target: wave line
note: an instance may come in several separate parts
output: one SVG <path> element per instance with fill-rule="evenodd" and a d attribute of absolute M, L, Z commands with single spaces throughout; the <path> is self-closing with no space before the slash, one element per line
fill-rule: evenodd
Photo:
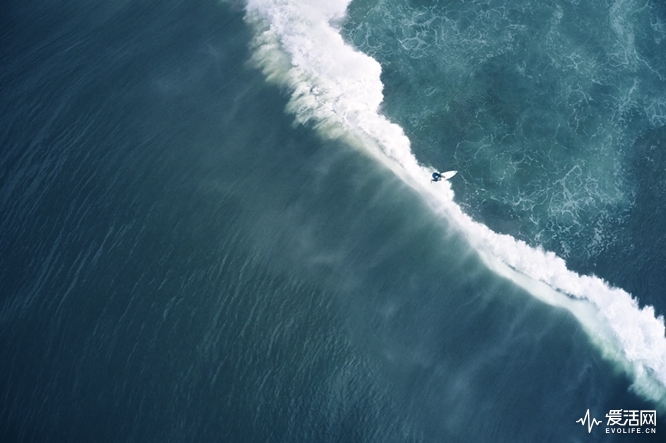
<path fill-rule="evenodd" d="M 245 20 L 254 28 L 253 60 L 268 80 L 290 89 L 291 95 L 287 108 L 299 123 L 311 122 L 323 137 L 344 139 L 373 156 L 391 170 L 423 197 L 433 210 L 453 222 L 490 269 L 512 281 L 546 303 L 568 309 L 579 321 L 590 338 L 605 358 L 613 362 L 633 379 L 632 390 L 666 408 L 666 336 L 663 316 L 657 316 L 652 306 L 640 307 L 637 300 L 625 291 L 611 286 L 600 278 L 578 274 L 567 269 L 565 261 L 553 253 L 532 247 L 508 235 L 497 234 L 484 225 L 473 221 L 454 201 L 450 184 L 445 182 L 433 189 L 429 181 L 429 169 L 419 163 L 411 151 L 410 143 L 401 127 L 391 122 L 378 111 L 383 98 L 380 66 L 377 61 L 346 44 L 335 27 L 345 15 L 349 0 L 322 2 L 315 0 L 247 0 Z"/>

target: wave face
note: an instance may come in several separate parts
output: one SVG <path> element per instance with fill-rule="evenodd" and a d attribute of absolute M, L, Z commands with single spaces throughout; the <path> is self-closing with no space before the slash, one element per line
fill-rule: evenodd
<path fill-rule="evenodd" d="M 633 380 L 632 388 L 645 398 L 666 407 L 666 341 L 663 317 L 651 306 L 641 306 L 636 298 L 601 278 L 570 271 L 563 257 L 585 269 L 613 249 L 613 235 L 625 224 L 636 204 L 638 188 L 628 169 L 633 145 L 666 124 L 665 66 L 649 58 L 655 51 L 663 53 L 666 30 L 662 11 L 627 0 L 611 4 L 570 2 L 556 5 L 449 2 L 410 6 L 397 2 L 337 2 L 249 0 L 245 19 L 254 26 L 253 59 L 268 78 L 292 91 L 288 109 L 299 123 L 310 123 L 326 138 L 343 138 L 392 170 L 438 213 L 452 223 L 489 267 L 548 304 L 568 309 L 580 322 L 594 344 Z M 429 183 L 429 164 L 461 171 L 461 195 L 455 199 L 449 182 L 436 187 Z M 384 104 L 384 80 L 389 92 Z"/>

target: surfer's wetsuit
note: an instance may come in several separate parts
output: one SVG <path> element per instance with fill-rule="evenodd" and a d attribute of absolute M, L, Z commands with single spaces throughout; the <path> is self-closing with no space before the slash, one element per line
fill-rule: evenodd
<path fill-rule="evenodd" d="M 435 182 L 439 181 L 441 179 L 442 175 L 438 172 L 433 172 L 432 177 L 432 181 Z"/>

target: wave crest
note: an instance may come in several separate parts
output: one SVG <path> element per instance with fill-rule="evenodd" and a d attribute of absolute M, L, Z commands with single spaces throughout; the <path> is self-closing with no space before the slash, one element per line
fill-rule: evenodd
<path fill-rule="evenodd" d="M 454 222 L 490 268 L 519 285 L 546 303 L 568 309 L 581 323 L 593 342 L 607 359 L 611 360 L 634 379 L 632 388 L 642 396 L 666 408 L 666 342 L 663 316 L 656 316 L 653 306 L 640 307 L 638 301 L 624 290 L 612 287 L 600 278 L 580 275 L 567 269 L 565 261 L 553 253 L 530 247 L 525 243 L 510 236 L 498 234 L 471 219 L 453 200 L 453 194 L 447 182 L 437 188 L 437 194 L 429 184 L 428 168 L 419 164 L 410 149 L 410 143 L 403 130 L 380 113 L 380 106 L 383 99 L 380 64 L 376 60 L 355 50 L 344 42 L 335 26 L 343 17 L 349 2 L 345 0 L 325 3 L 303 0 L 248 0 L 246 21 L 254 27 L 253 61 L 263 72 L 267 79 L 289 89 L 291 94 L 287 110 L 294 114 L 298 123 L 311 123 L 324 137 L 343 138 L 372 155 L 392 170 L 427 201 L 433 209 Z"/>

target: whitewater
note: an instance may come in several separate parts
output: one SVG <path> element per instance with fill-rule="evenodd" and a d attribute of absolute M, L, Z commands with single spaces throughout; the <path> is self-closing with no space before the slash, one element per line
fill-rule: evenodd
<path fill-rule="evenodd" d="M 448 220 L 464 236 L 490 269 L 520 286 L 545 303 L 566 309 L 576 317 L 602 356 L 612 362 L 633 380 L 632 390 L 666 410 L 666 336 L 663 316 L 657 314 L 652 306 L 641 307 L 637 299 L 622 289 L 613 287 L 599 277 L 578 274 L 568 269 L 564 260 L 553 253 L 529 245 L 508 235 L 498 234 L 469 217 L 453 200 L 454 194 L 448 182 L 433 185 L 430 180 L 431 167 L 420 164 L 412 152 L 409 140 L 400 126 L 389 121 L 380 111 L 383 95 L 383 85 L 380 79 L 381 67 L 377 61 L 345 43 L 336 26 L 343 20 L 350 1 L 322 2 L 314 0 L 247 0 L 245 19 L 255 31 L 252 60 L 268 80 L 288 89 L 291 95 L 287 110 L 294 115 L 297 123 L 313 125 L 322 137 L 342 139 L 371 156 L 392 171 L 425 200 L 432 210 Z"/>

